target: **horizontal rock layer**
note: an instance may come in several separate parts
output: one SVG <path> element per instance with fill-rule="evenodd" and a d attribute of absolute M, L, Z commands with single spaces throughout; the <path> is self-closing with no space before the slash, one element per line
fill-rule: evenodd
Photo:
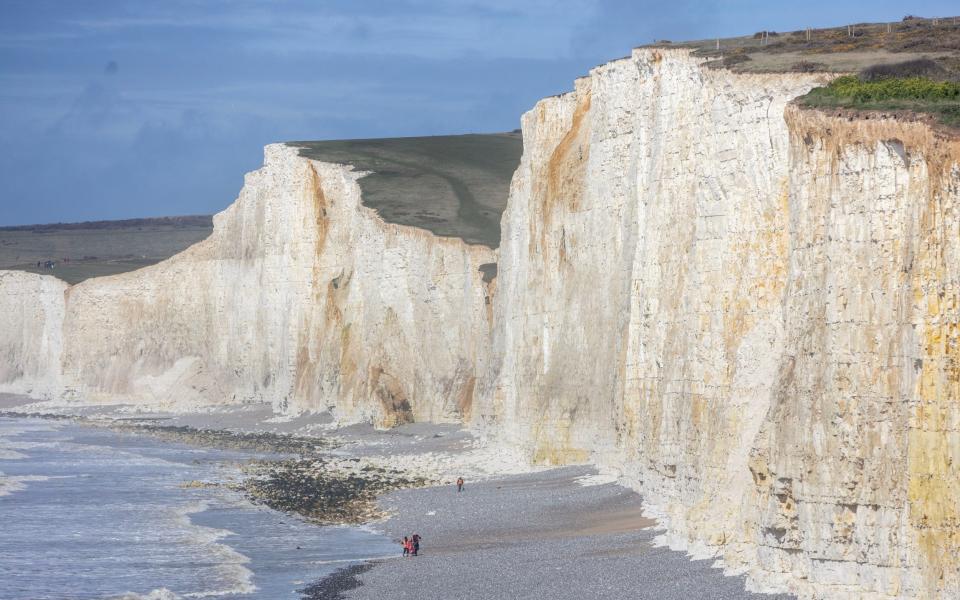
<path fill-rule="evenodd" d="M 788 102 L 825 79 L 819 74 L 737 74 L 706 69 L 686 51 L 646 49 L 593 70 L 568 94 L 544 100 L 523 117 L 524 153 L 502 221 L 499 252 L 384 221 L 362 205 L 353 169 L 298 157 L 288 146 L 268 146 L 264 168 L 248 176 L 239 201 L 217 217 L 212 237 L 154 268 L 66 287 L 45 276 L 0 273 L 0 387 L 41 395 L 183 407 L 219 402 L 266 400 L 285 410 L 332 410 L 343 421 L 461 420 L 497 442 L 517 446 L 535 463 L 598 462 L 644 492 L 650 511 L 668 527 L 663 541 L 749 574 L 752 587 L 826 598 L 960 597 L 960 472 L 960 407 L 958 263 L 960 174 L 958 142 L 925 123 L 801 111 Z"/>

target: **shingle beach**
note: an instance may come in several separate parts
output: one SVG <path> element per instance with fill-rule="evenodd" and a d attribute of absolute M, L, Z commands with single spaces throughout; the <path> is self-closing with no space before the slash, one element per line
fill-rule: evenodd
<path fill-rule="evenodd" d="M 397 540 L 415 532 L 424 537 L 419 556 L 411 558 L 399 558 L 371 563 L 372 567 L 339 574 L 317 598 L 380 599 L 466 598 L 479 600 L 512 598 L 536 600 L 639 599 L 675 600 L 786 599 L 792 596 L 752 594 L 744 590 L 744 578 L 724 576 L 720 570 L 711 567 L 712 561 L 690 561 L 684 554 L 653 546 L 654 523 L 642 515 L 640 496 L 616 484 L 582 485 L 595 471 L 587 467 L 571 467 L 472 483 L 468 481 L 463 493 L 457 493 L 454 485 L 393 492 L 380 500 L 381 506 L 394 515 L 386 522 L 374 526 Z"/>
<path fill-rule="evenodd" d="M 397 541 L 395 558 L 349 564 L 324 579 L 307 584 L 299 591 L 305 600 L 417 599 L 475 599 L 585 600 L 598 599 L 719 600 L 747 599 L 786 600 L 794 596 L 758 594 L 745 591 L 745 578 L 725 576 L 712 560 L 694 561 L 684 554 L 654 544 L 659 532 L 654 521 L 643 514 L 641 496 L 586 466 L 533 470 L 495 445 L 480 445 L 471 434 L 452 425 L 411 424 L 380 432 L 365 424 L 335 429 L 322 414 L 275 419 L 267 406 L 250 406 L 183 415 L 138 413 L 127 415 L 116 408 L 64 412 L 81 415 L 89 423 L 123 424 L 144 434 L 157 435 L 158 430 L 192 443 L 221 445 L 231 433 L 237 436 L 227 447 L 254 440 L 277 452 L 291 452 L 291 444 L 311 446 L 310 439 L 325 440 L 318 450 L 331 459 L 372 461 L 430 481 L 446 481 L 443 485 L 396 490 L 379 497 L 374 514 L 390 515 L 367 526 Z M 419 556 L 402 559 L 400 539 L 417 532 L 423 539 Z M 25 399 L 0 395 L 0 409 L 24 410 Z M 460 474 L 466 478 L 465 490 L 458 494 L 454 482 Z"/>

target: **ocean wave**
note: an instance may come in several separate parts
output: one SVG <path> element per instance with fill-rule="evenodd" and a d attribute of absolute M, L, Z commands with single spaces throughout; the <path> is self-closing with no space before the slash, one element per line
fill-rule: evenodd
<path fill-rule="evenodd" d="M 203 500 L 169 509 L 168 514 L 173 521 L 170 533 L 174 535 L 184 535 L 187 542 L 198 549 L 206 557 L 212 557 L 217 564 L 215 568 L 219 577 L 226 585 L 219 589 L 177 593 L 165 587 L 154 589 L 147 593 L 129 592 L 108 596 L 103 600 L 183 600 L 189 598 L 212 598 L 228 596 L 241 596 L 253 593 L 258 589 L 253 583 L 253 572 L 246 567 L 251 559 L 220 541 L 225 537 L 233 535 L 233 531 L 198 525 L 191 520 L 191 515 L 203 512 L 209 508 L 208 503 Z"/>
<path fill-rule="evenodd" d="M 32 481 L 44 481 L 49 479 L 49 477 L 43 476 L 8 476 L 0 471 L 0 497 L 7 496 L 11 494 L 22 490 L 26 488 L 26 483 Z"/>
<path fill-rule="evenodd" d="M 56 424 L 41 423 L 31 424 L 4 422 L 0 425 L 0 460 L 23 460 L 29 456 L 19 451 L 43 447 L 52 447 L 54 442 L 29 442 L 12 439 L 25 434 L 40 432 L 58 431 L 62 427 Z"/>
<path fill-rule="evenodd" d="M 28 457 L 27 455 L 5 446 L 0 442 L 0 460 L 21 460 Z"/>
<path fill-rule="evenodd" d="M 118 595 L 110 595 L 103 600 L 179 600 L 182 598 L 165 587 L 153 590 L 146 594 L 140 594 L 132 592 L 128 592 Z"/>
<path fill-rule="evenodd" d="M 185 593 L 183 598 L 201 598 L 248 594 L 255 592 L 257 588 L 253 583 L 253 571 L 245 566 L 250 563 L 251 559 L 228 545 L 219 541 L 235 533 L 233 531 L 199 525 L 193 522 L 190 516 L 207 510 L 209 506 L 206 501 L 198 501 L 175 510 L 174 518 L 185 530 L 190 532 L 190 541 L 203 547 L 206 554 L 214 556 L 219 562 L 217 569 L 225 581 L 231 582 L 233 585 L 225 589 L 209 591 Z"/>
<path fill-rule="evenodd" d="M 62 424 L 50 422 L 25 422 L 21 420 L 15 421 L 0 421 L 0 434 L 3 437 L 15 437 L 27 433 L 57 431 L 63 428 Z"/>
<path fill-rule="evenodd" d="M 34 449 L 53 449 L 58 448 L 60 442 L 56 441 L 46 442 L 32 442 L 6 439 L 0 436 L 0 459 L 7 453 L 18 456 L 7 460 L 21 460 L 29 456 L 19 451 L 28 451 Z"/>

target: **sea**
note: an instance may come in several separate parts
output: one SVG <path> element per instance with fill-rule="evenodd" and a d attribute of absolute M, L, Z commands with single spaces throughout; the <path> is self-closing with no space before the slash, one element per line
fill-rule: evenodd
<path fill-rule="evenodd" d="M 361 527 L 312 525 L 295 516 L 255 505 L 228 484 L 241 478 L 240 464 L 264 456 L 251 452 L 194 447 L 72 422 L 22 417 L 0 417 L 0 600 L 90 599 L 169 600 L 183 598 L 302 599 L 301 590 L 341 567 L 367 559 L 394 557 L 396 545 L 381 535 Z"/>

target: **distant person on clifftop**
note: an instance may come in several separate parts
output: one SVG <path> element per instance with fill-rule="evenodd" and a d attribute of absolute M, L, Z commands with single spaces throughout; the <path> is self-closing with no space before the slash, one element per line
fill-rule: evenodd
<path fill-rule="evenodd" d="M 457 493 L 462 492 L 464 484 L 464 480 L 462 477 L 458 477 L 457 482 L 456 480 L 457 489 Z"/>

